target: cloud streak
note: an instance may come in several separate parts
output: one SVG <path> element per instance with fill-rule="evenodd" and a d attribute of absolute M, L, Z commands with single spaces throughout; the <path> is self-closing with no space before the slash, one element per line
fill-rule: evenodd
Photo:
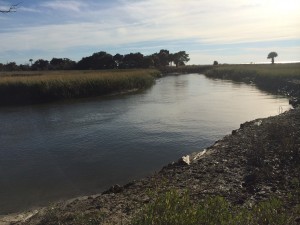
<path fill-rule="evenodd" d="M 42 7 L 48 8 L 55 11 L 58 10 L 68 11 L 77 12 L 83 11 L 87 6 L 87 5 L 80 1 L 49 1 L 41 4 Z"/>

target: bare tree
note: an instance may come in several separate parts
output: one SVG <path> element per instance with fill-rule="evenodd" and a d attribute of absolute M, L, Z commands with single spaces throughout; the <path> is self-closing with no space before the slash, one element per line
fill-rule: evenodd
<path fill-rule="evenodd" d="M 18 7 L 21 3 L 22 2 L 12 5 L 7 9 L 0 9 L 0 13 L 9 13 L 16 12 Z"/>

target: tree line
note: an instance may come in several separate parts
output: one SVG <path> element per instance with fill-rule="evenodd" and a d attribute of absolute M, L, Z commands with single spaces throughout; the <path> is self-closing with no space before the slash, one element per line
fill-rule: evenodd
<path fill-rule="evenodd" d="M 29 63 L 24 65 L 22 64 L 18 65 L 14 62 L 10 62 L 5 64 L 0 63 L 0 71 L 27 71 L 34 70 L 32 71 L 43 70 L 91 70 L 114 69 L 122 69 L 145 68 L 158 68 L 175 65 L 176 67 L 185 65 L 189 60 L 189 55 L 185 51 L 181 51 L 174 53 L 170 53 L 169 50 L 163 49 L 156 53 L 145 56 L 139 52 L 135 53 L 131 53 L 123 55 L 118 53 L 114 55 L 108 53 L 104 51 L 102 51 L 95 53 L 90 56 L 84 57 L 80 60 L 76 62 L 67 58 L 52 58 L 50 61 L 42 59 L 39 59 L 35 61 L 33 59 L 29 59 Z"/>

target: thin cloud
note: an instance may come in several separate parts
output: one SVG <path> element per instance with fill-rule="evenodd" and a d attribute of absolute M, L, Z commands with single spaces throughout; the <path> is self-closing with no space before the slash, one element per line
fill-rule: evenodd
<path fill-rule="evenodd" d="M 79 12 L 83 10 L 83 9 L 87 7 L 87 5 L 80 1 L 51 1 L 43 3 L 42 2 L 41 6 L 44 7 L 48 8 L 52 10 L 59 10 L 68 11 Z"/>
<path fill-rule="evenodd" d="M 26 7 L 22 6 L 18 8 L 18 11 L 24 12 L 35 13 L 42 13 L 43 11 L 39 9 L 30 7 Z"/>

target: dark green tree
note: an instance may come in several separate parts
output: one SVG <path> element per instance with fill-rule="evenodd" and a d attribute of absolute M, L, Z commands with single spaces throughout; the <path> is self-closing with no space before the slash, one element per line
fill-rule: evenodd
<path fill-rule="evenodd" d="M 115 68 L 116 63 L 115 62 L 112 55 L 106 52 L 102 51 L 101 52 L 95 53 L 92 55 L 91 68 L 94 69 L 111 69 Z"/>
<path fill-rule="evenodd" d="M 123 62 L 124 56 L 118 53 L 117 54 L 113 56 L 113 60 L 115 61 L 117 69 L 118 67 L 119 69 L 119 67 Z"/>
<path fill-rule="evenodd" d="M 50 62 L 51 69 L 54 70 L 67 70 L 74 69 L 76 64 L 77 63 L 67 58 L 53 58 Z"/>
<path fill-rule="evenodd" d="M 160 66 L 164 66 L 162 67 L 169 65 L 170 61 L 171 63 L 170 55 L 169 51 L 164 49 L 163 49 L 158 53 L 158 57 Z"/>
<path fill-rule="evenodd" d="M 123 68 L 142 68 L 143 66 L 143 62 L 144 58 L 143 53 L 142 55 L 139 51 L 138 53 L 132 53 L 124 55 L 123 64 Z"/>
<path fill-rule="evenodd" d="M 274 58 L 278 56 L 279 55 L 275 52 L 270 52 L 267 57 L 267 59 L 271 59 L 272 64 L 274 64 Z"/>
<path fill-rule="evenodd" d="M 41 59 L 40 59 L 36 61 L 35 61 L 32 66 L 32 69 L 35 70 L 48 70 L 49 66 L 49 61 Z"/>
<path fill-rule="evenodd" d="M 18 71 L 19 69 L 18 65 L 14 62 L 10 62 L 5 65 L 4 66 L 4 70 L 7 71 Z"/>
<path fill-rule="evenodd" d="M 143 63 L 142 67 L 145 68 L 153 67 L 154 65 L 154 64 L 153 60 L 151 56 L 145 56 L 143 59 Z"/>
<path fill-rule="evenodd" d="M 82 58 L 77 64 L 77 69 L 83 70 L 87 70 L 91 69 L 95 70 L 102 69 L 112 69 L 116 67 L 116 62 L 113 60 L 113 56 L 103 51 L 100 51 L 102 52 L 95 53 L 91 56 Z"/>
<path fill-rule="evenodd" d="M 79 61 L 78 62 L 76 66 L 77 69 L 82 70 L 87 70 L 92 69 L 92 56 L 87 56 L 89 57 L 84 57 Z"/>
<path fill-rule="evenodd" d="M 160 67 L 161 65 L 160 66 L 160 62 L 159 58 L 158 53 L 155 53 L 151 55 L 151 58 L 153 62 L 154 67 Z"/>
<path fill-rule="evenodd" d="M 19 66 L 19 70 L 24 71 L 29 71 L 31 67 L 30 66 L 29 64 L 23 64 L 25 65 L 21 64 Z"/>
<path fill-rule="evenodd" d="M 184 51 L 180 51 L 178 52 L 173 54 L 172 59 L 172 60 L 176 66 L 177 67 L 183 65 L 190 60 L 189 55 L 190 54 L 188 54 Z"/>

